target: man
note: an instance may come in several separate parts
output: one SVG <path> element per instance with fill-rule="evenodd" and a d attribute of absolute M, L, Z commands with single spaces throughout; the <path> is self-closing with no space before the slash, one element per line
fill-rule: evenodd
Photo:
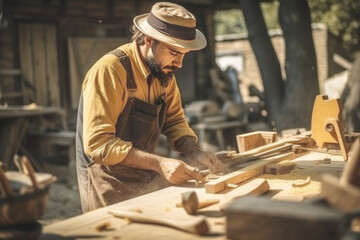
<path fill-rule="evenodd" d="M 97 61 L 88 72 L 83 83 L 78 112 L 76 145 L 78 182 L 82 207 L 84 212 L 118 202 L 174 184 L 180 184 L 192 179 L 198 180 L 202 177 L 197 168 L 177 159 L 159 156 L 152 153 L 158 142 L 160 133 L 164 134 L 168 139 L 173 149 L 184 154 L 189 159 L 199 163 L 216 173 L 223 171 L 223 165 L 214 154 L 200 151 L 196 144 L 197 137 L 186 121 L 181 104 L 181 97 L 175 80 L 174 71 L 182 66 L 182 62 L 185 54 L 192 50 L 198 50 L 206 47 L 206 40 L 203 34 L 196 29 L 196 20 L 193 15 L 184 8 L 176 4 L 165 2 L 160 2 L 153 5 L 150 13 L 141 15 L 134 18 L 133 35 L 132 42 L 124 45 L 107 54 Z"/>

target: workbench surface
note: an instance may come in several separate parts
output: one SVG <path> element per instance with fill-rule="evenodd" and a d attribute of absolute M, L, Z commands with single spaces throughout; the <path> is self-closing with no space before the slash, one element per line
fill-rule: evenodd
<path fill-rule="evenodd" d="M 208 235 L 202 236 L 189 233 L 169 227 L 149 224 L 132 223 L 125 219 L 118 218 L 113 216 L 107 212 L 111 209 L 120 209 L 140 211 L 143 213 L 173 219 L 184 220 L 195 217 L 186 213 L 184 209 L 180 207 L 176 207 L 176 203 L 181 202 L 181 193 L 192 190 L 197 192 L 199 200 L 207 198 L 221 198 L 224 194 L 224 192 L 214 194 L 206 193 L 203 185 L 195 186 L 195 182 L 189 182 L 182 186 L 173 186 L 116 204 L 45 226 L 42 231 L 41 240 L 74 239 L 166 239 L 226 239 L 226 222 L 225 215 L 219 209 L 218 204 L 213 205 L 199 210 L 197 215 L 206 216 L 210 231 Z M 321 185 L 320 181 L 322 173 L 328 173 L 340 177 L 345 163 L 342 157 L 323 153 L 307 153 L 297 154 L 293 162 L 296 163 L 296 167 L 291 173 L 283 175 L 277 175 L 263 174 L 257 177 L 267 179 L 270 186 L 270 191 L 265 194 L 273 199 L 300 201 L 308 197 L 312 197 L 318 195 L 321 190 Z M 303 187 L 292 187 L 292 182 L 304 180 L 309 177 L 311 178 L 311 183 Z M 322 160 L 326 158 L 330 158 L 332 163 L 326 163 Z"/>

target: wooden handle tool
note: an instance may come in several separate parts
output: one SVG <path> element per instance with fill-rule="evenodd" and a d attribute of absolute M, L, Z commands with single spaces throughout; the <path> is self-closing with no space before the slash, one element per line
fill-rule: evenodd
<path fill-rule="evenodd" d="M 4 168 L 4 166 L 1 161 L 0 164 L 0 189 L 2 193 L 5 197 L 9 197 L 14 195 L 13 190 L 9 182 L 9 181 L 6 176 Z"/>
<path fill-rule="evenodd" d="M 204 208 L 211 205 L 218 203 L 219 203 L 220 200 L 218 199 L 205 199 L 199 200 L 195 191 L 186 191 L 188 192 L 183 192 L 181 195 L 181 199 L 182 201 L 178 203 L 176 203 L 176 207 L 183 207 L 188 214 L 192 215 L 196 214 L 198 209 Z"/>
<path fill-rule="evenodd" d="M 208 225 L 204 216 L 193 217 L 193 218 L 187 220 L 173 219 L 146 214 L 140 213 L 124 210 L 117 210 L 113 209 L 108 211 L 108 213 L 114 216 L 121 218 L 126 218 L 133 222 L 142 223 L 154 224 L 166 226 L 181 230 L 187 232 L 202 235 L 208 233 L 209 229 Z"/>

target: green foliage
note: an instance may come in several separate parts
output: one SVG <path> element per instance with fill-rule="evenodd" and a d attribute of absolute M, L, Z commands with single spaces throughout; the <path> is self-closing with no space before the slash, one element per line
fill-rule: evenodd
<path fill-rule="evenodd" d="M 247 31 L 245 22 L 242 11 L 240 9 L 220 10 L 216 12 L 214 18 L 216 23 L 215 28 L 215 34 L 218 35 L 233 34 L 246 33 Z M 264 19 L 268 29 L 275 29 L 280 27 L 277 20 L 278 11 L 278 7 L 279 3 L 276 1 L 268 3 L 261 3 L 261 7 L 264 17 Z"/>
<path fill-rule="evenodd" d="M 280 27 L 278 20 L 278 16 L 279 2 L 277 1 L 273 1 L 275 2 L 267 2 L 261 3 L 261 9 L 263 13 L 264 18 L 267 29 L 279 29 Z"/>
<path fill-rule="evenodd" d="M 242 33 L 246 32 L 246 26 L 243 15 L 242 11 L 239 9 L 232 9 L 228 10 L 220 10 L 216 12 L 214 18 L 216 23 L 215 26 L 215 35 L 235 34 Z"/>
<path fill-rule="evenodd" d="M 338 37 L 343 41 L 343 45 L 345 49 L 350 54 L 360 50 L 360 0 L 309 0 L 309 5 L 311 10 L 312 22 L 318 22 L 325 23 L 332 34 Z"/>
<path fill-rule="evenodd" d="M 343 43 L 344 49 L 348 52 L 349 56 L 354 56 L 355 51 L 360 51 L 360 0 L 308 0 L 311 13 L 312 23 L 323 23 L 327 25 L 330 33 L 340 38 Z M 215 13 L 215 23 L 216 21 L 215 32 L 216 35 L 231 34 L 246 33 L 247 31 L 242 11 L 240 9 L 220 10 Z M 280 27 L 278 23 L 278 13 L 279 1 L 274 1 L 272 2 L 267 2 L 261 3 L 261 7 L 266 24 L 268 29 L 275 29 Z"/>

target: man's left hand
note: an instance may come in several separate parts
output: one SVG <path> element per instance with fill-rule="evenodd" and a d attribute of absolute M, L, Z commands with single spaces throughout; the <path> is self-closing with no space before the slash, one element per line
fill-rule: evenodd
<path fill-rule="evenodd" d="M 217 158 L 215 154 L 209 152 L 197 151 L 196 153 L 192 154 L 193 156 L 192 155 L 193 160 L 195 160 L 208 167 L 209 168 L 211 173 L 223 173 L 224 171 L 224 166 L 221 161 Z"/>

